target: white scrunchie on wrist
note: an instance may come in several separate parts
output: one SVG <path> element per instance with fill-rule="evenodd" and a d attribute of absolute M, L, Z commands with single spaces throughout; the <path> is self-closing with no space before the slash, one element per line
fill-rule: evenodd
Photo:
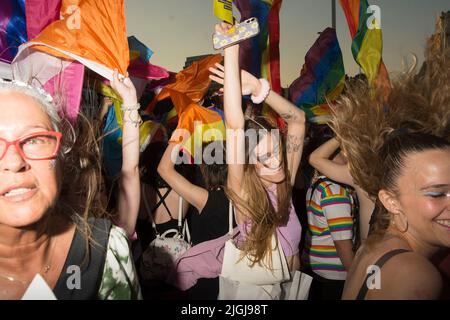
<path fill-rule="evenodd" d="M 265 79 L 261 78 L 259 80 L 261 84 L 261 88 L 260 92 L 258 96 L 251 95 L 251 99 L 253 103 L 258 104 L 260 104 L 265 101 L 269 94 L 271 89 L 270 86 L 269 82 Z"/>

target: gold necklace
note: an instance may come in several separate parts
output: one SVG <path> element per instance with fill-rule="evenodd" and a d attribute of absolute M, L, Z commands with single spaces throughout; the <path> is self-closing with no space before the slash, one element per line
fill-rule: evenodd
<path fill-rule="evenodd" d="M 43 265 L 38 273 L 42 275 L 44 279 L 46 277 L 51 268 L 52 261 L 53 257 L 54 249 L 55 246 L 57 241 L 56 239 L 50 238 L 51 244 L 52 246 L 50 250 L 50 255 L 47 260 L 47 261 L 48 262 Z M 20 283 L 25 287 L 30 284 L 33 279 L 27 281 L 14 277 L 7 275 L 1 274 L 0 272 L 0 277 L 7 280 L 11 283 L 16 282 Z"/>

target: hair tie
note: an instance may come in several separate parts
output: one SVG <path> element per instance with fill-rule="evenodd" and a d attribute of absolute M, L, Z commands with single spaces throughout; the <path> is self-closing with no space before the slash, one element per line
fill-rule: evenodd
<path fill-rule="evenodd" d="M 259 95 L 256 96 L 252 95 L 251 94 L 251 99 L 253 103 L 258 104 L 260 104 L 265 101 L 265 100 L 268 96 L 270 92 L 270 86 L 269 82 L 265 79 L 261 78 L 259 80 L 261 84 L 261 89 Z"/>

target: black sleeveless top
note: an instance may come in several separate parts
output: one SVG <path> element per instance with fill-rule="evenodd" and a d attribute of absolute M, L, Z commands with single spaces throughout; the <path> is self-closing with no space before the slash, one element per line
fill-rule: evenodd
<path fill-rule="evenodd" d="M 201 213 L 199 213 L 195 208 L 189 218 L 192 244 L 195 245 L 200 243 L 218 238 L 224 235 L 228 232 L 228 223 L 229 201 L 223 189 L 220 188 L 216 190 L 208 190 L 208 199 Z"/>
<path fill-rule="evenodd" d="M 111 220 L 91 218 L 88 222 L 92 232 L 94 244 L 90 244 L 88 253 L 86 247 L 85 237 L 77 229 L 70 247 L 69 252 L 60 276 L 53 291 L 58 300 L 96 300 L 101 283 L 105 263 L 111 224 Z M 73 271 L 73 266 L 80 267 L 81 278 L 80 289 L 75 288 L 71 289 L 70 283 L 72 283 L 71 277 L 75 274 Z"/>

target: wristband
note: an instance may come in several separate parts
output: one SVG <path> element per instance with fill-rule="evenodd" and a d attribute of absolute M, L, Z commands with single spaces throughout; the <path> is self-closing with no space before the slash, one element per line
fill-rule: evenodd
<path fill-rule="evenodd" d="M 130 106 L 126 106 L 122 105 L 121 107 L 121 111 L 133 111 L 138 110 L 140 109 L 140 105 L 138 102 L 137 104 Z"/>
<path fill-rule="evenodd" d="M 260 92 L 258 96 L 251 95 L 251 99 L 253 103 L 258 104 L 260 104 L 265 101 L 265 100 L 268 96 L 270 92 L 270 86 L 269 82 L 265 79 L 261 78 L 259 80 L 261 84 L 261 88 Z"/>

